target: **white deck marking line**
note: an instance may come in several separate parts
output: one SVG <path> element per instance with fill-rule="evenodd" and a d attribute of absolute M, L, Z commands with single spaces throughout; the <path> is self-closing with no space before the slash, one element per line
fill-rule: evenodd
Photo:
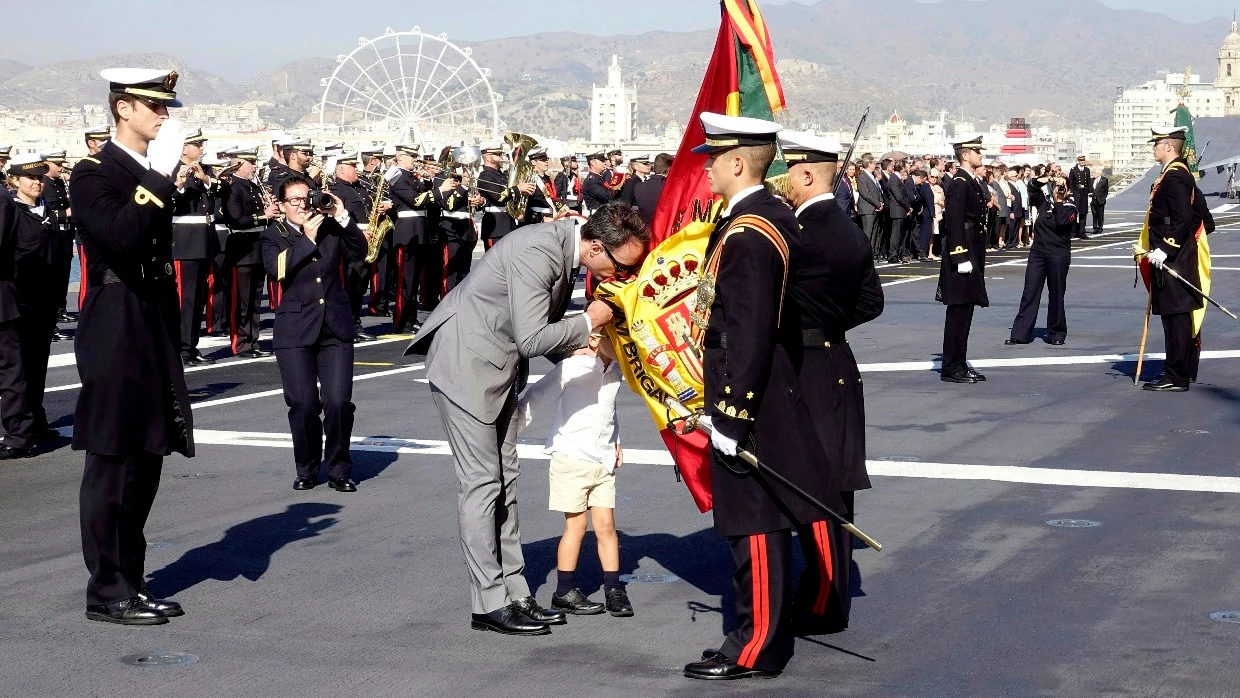
<path fill-rule="evenodd" d="M 866 460 L 870 475 L 893 477 L 985 481 L 1040 485 L 1240 494 L 1240 477 L 1112 471 L 1098 471 L 995 465 L 932 463 L 878 460 Z M 446 440 L 412 439 L 377 436 L 353 436 L 350 450 L 433 456 L 451 456 L 451 451 Z M 195 445 L 232 446 L 292 449 L 292 436 L 286 433 L 253 432 L 195 429 Z M 672 458 L 666 450 L 625 448 L 625 465 L 671 466 Z M 526 460 L 550 460 L 540 443 L 519 443 L 518 456 Z M 59 429 L 63 436 L 72 436 L 72 427 Z"/>
<path fill-rule="evenodd" d="M 983 359 L 969 360 L 970 365 L 976 368 L 1002 368 L 1044 366 L 1062 366 L 1113 363 L 1136 363 L 1138 357 L 1136 353 L 1126 354 L 1082 355 L 1051 357 L 1042 357 Z M 888 362 L 859 364 L 860 371 L 865 373 L 923 371 L 935 371 L 941 369 L 941 360 L 928 361 Z M 1221 359 L 1240 358 L 1240 350 L 1207 350 L 1201 352 L 1201 359 Z M 1147 353 L 1145 355 L 1147 360 L 1165 360 L 1165 353 Z"/>
<path fill-rule="evenodd" d="M 267 397 L 283 395 L 283 389 L 274 389 L 265 391 L 191 403 L 191 408 L 196 409 L 240 402 Z M 417 363 L 412 365 L 384 371 L 379 371 L 355 376 L 352 382 L 356 382 L 421 370 L 425 368 L 425 363 Z"/>
<path fill-rule="evenodd" d="M 184 368 L 185 374 L 255 363 L 270 363 L 276 360 L 274 356 L 248 359 L 238 359 L 232 358 L 219 360 L 214 364 L 202 366 Z M 408 342 L 411 337 L 398 337 L 378 338 L 373 341 L 355 345 L 355 348 L 376 346 L 398 342 Z M 81 383 L 63 385 L 45 388 L 45 393 L 77 389 L 82 387 Z M 60 367 L 75 365 L 75 360 L 61 360 Z M 67 356 L 73 357 L 75 355 L 70 352 Z M 49 361 L 49 368 L 53 366 Z"/>
<path fill-rule="evenodd" d="M 1086 268 L 1113 269 L 1117 269 L 1126 270 L 1131 272 L 1135 268 L 1133 264 L 1084 264 L 1074 260 L 1071 264 L 1071 269 Z M 1240 267 L 1212 266 L 1211 271 L 1240 271 Z M 1027 266 L 1027 262 L 1022 261 L 1018 266 Z"/>

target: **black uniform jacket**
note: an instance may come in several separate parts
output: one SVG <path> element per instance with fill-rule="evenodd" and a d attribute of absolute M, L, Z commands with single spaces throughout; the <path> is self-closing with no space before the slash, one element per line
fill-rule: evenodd
<path fill-rule="evenodd" d="M 215 187 L 205 184 L 195 177 L 189 176 L 183 189 L 174 193 L 173 200 L 173 258 L 180 260 L 202 260 L 215 258 L 219 241 L 214 227 Z M 185 164 L 179 162 L 173 172 L 173 179 Z M 204 167 L 204 171 L 210 176 L 209 168 Z"/>
<path fill-rule="evenodd" d="M 498 240 L 513 230 L 516 226 L 512 216 L 507 213 L 506 207 L 514 194 L 513 189 L 508 187 L 507 178 L 497 169 L 490 167 L 484 167 L 478 177 L 478 192 L 485 200 L 481 222 L 481 237 L 485 240 L 491 239 Z"/>
<path fill-rule="evenodd" d="M 1093 186 L 1093 180 L 1092 175 L 1088 167 L 1080 167 L 1074 166 L 1069 172 L 1067 179 L 1067 186 L 1075 198 L 1079 199 L 1088 196 Z"/>
<path fill-rule="evenodd" d="M 370 209 L 370 201 L 367 197 L 367 190 L 360 180 L 352 183 L 337 179 L 330 183 L 329 190 L 341 200 L 354 223 L 361 227 L 368 224 Z"/>
<path fill-rule="evenodd" d="M 1078 218 L 1080 214 L 1075 205 L 1069 202 L 1055 203 L 1047 198 L 1043 187 L 1034 179 L 1028 186 L 1031 207 L 1038 210 L 1039 214 L 1034 226 L 1034 237 L 1031 249 L 1051 256 L 1071 256 L 1071 240 L 1078 231 Z"/>
<path fill-rule="evenodd" d="M 438 224 L 444 238 L 465 241 L 475 239 L 475 231 L 472 221 L 469 217 L 468 191 L 462 186 L 454 186 L 446 191 L 439 189 L 438 182 L 429 193 L 439 209 Z"/>
<path fill-rule="evenodd" d="M 801 232 L 801 252 L 787 290 L 787 302 L 790 306 L 785 333 L 799 377 L 802 396 L 809 407 L 833 479 L 839 482 L 842 489 L 847 491 L 870 488 L 866 465 L 863 383 L 853 354 L 844 333 L 881 315 L 885 297 L 872 259 L 871 247 L 864 234 L 833 200 L 821 200 L 806 207 L 798 216 Z M 800 338 L 799 352 L 793 349 Z"/>
<path fill-rule="evenodd" d="M 581 200 L 581 187 L 582 183 L 579 176 L 570 176 L 569 172 L 562 171 L 555 176 L 554 181 L 555 189 L 560 199 L 569 207 L 575 209 L 579 207 Z"/>
<path fill-rule="evenodd" d="M 1166 264 L 1195 286 L 1200 288 L 1197 233 L 1205 221 L 1206 215 L 1211 218 L 1209 227 L 1213 227 L 1212 217 L 1206 207 L 1200 203 L 1203 197 L 1184 160 L 1180 158 L 1168 164 L 1159 180 L 1154 184 L 1148 216 L 1150 251 L 1161 250 L 1167 254 Z M 1191 291 L 1182 283 L 1153 268 L 1152 273 L 1152 313 L 1158 315 L 1187 313 L 1202 307 L 1205 302 L 1201 296 Z"/>
<path fill-rule="evenodd" d="M 941 267 L 936 299 L 947 305 L 973 305 L 985 307 L 989 304 L 983 275 L 988 231 L 985 224 L 990 193 L 986 185 L 961 168 L 951 179 L 952 185 L 945 188 L 945 204 L 942 222 L 942 230 L 944 237 Z M 957 267 L 966 261 L 972 262 L 972 271 L 968 274 L 960 274 Z"/>
<path fill-rule="evenodd" d="M 786 272 L 791 279 L 800 253 L 800 235 L 794 213 L 783 203 L 762 189 L 742 199 L 712 233 L 708 259 L 733 221 L 748 214 L 767 219 L 785 240 L 787 259 L 769 237 L 745 227 L 730 235 L 722 247 L 704 345 L 705 402 L 715 428 L 755 453 L 761 461 L 831 507 L 841 507 L 838 482 L 832 481 L 805 402 L 789 352 L 778 332 L 782 307 L 785 317 L 792 307 L 783 296 Z M 797 495 L 751 471 L 744 463 L 712 449 L 712 486 L 716 532 L 728 537 L 780 530 L 826 517 Z"/>
<path fill-rule="evenodd" d="M 393 243 L 401 246 L 413 244 L 423 245 L 435 242 L 439 237 L 428 222 L 429 209 L 433 200 L 425 182 L 415 177 L 412 173 L 402 170 L 395 180 L 390 182 L 388 192 L 393 205 L 391 213 L 394 217 Z"/>
<path fill-rule="evenodd" d="M 67 265 L 73 254 L 73 245 L 75 234 L 73 221 L 69 214 L 71 208 L 67 185 L 64 178 L 44 176 L 45 187 L 42 196 L 45 212 L 55 226 L 56 234 L 56 244 L 59 262 L 62 266 Z M 63 269 L 57 273 L 64 274 Z"/>
<path fill-rule="evenodd" d="M 311 346 L 317 342 L 324 324 L 338 339 L 347 340 L 354 335 L 353 317 L 342 277 L 342 265 L 364 258 L 368 244 L 363 233 L 352 220 L 343 228 L 329 216 L 320 227 L 316 244 L 288 222 L 274 222 L 261 235 L 262 258 L 267 274 L 279 284 L 281 289 L 273 333 L 273 349 L 281 349 Z"/>
<path fill-rule="evenodd" d="M 646 180 L 638 182 L 634 185 L 632 205 L 636 206 L 647 226 L 652 225 L 654 217 L 666 180 L 666 175 L 652 174 Z"/>
<path fill-rule="evenodd" d="M 0 323 L 7 323 L 19 319 L 21 315 L 20 305 L 16 289 L 17 275 L 17 250 L 21 234 L 19 227 L 22 223 L 21 219 L 24 215 L 19 208 L 20 204 L 6 192 L 0 192 Z"/>
<path fill-rule="evenodd" d="M 590 211 L 594 211 L 613 200 L 613 192 L 605 186 L 603 176 L 599 174 L 588 173 L 582 185 L 582 195 L 585 205 Z"/>
<path fill-rule="evenodd" d="M 548 175 L 541 176 L 543 187 L 537 188 L 528 198 L 522 225 L 542 223 L 545 216 L 554 215 L 554 204 L 548 201 L 547 197 L 543 194 L 544 189 L 554 197 L 554 183 Z"/>
<path fill-rule="evenodd" d="M 16 292 L 16 305 L 21 315 L 31 317 L 41 313 L 45 315 L 56 310 L 63 299 L 56 296 L 63 288 L 57 284 L 58 270 L 64 265 L 59 228 L 45 207 L 33 209 L 22 202 L 8 196 L 0 196 L 0 230 L 4 231 L 5 243 L 0 246 L 0 255 L 13 263 L 9 270 L 7 288 L 4 281 L 0 281 L 0 305 L 6 307 L 10 301 L 2 296 Z M 6 311 L 0 306 L 0 321 L 8 320 Z M 12 238 L 12 250 L 7 244 Z"/>
<path fill-rule="evenodd" d="M 261 229 L 268 225 L 268 219 L 263 215 L 264 208 L 263 191 L 259 185 L 251 181 L 233 175 L 227 207 L 228 216 L 233 226 L 227 239 L 226 254 L 226 263 L 233 266 L 256 265 L 263 264 L 258 242 Z"/>
<path fill-rule="evenodd" d="M 88 290 L 80 312 L 75 345 L 76 362 L 82 384 L 75 413 L 73 448 L 108 455 L 125 455 L 143 451 L 162 456 L 175 451 L 191 457 L 194 453 L 192 417 L 179 351 L 180 308 L 171 257 L 173 181 L 167 177 L 144 167 L 110 141 L 97 155 L 79 160 L 70 180 L 70 194 L 87 260 Z"/>

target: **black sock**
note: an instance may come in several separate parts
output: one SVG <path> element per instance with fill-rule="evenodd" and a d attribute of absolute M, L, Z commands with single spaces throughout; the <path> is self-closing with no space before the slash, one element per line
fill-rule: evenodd
<path fill-rule="evenodd" d="M 562 596 L 575 587 L 575 570 L 557 570 L 557 589 L 555 593 L 558 596 Z"/>
<path fill-rule="evenodd" d="M 603 571 L 604 587 L 605 591 L 614 588 L 619 588 L 623 586 L 619 578 L 620 574 L 618 571 Z"/>

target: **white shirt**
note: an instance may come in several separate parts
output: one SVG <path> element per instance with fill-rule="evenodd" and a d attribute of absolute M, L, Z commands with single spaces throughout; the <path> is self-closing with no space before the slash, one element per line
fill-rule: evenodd
<path fill-rule="evenodd" d="M 616 445 L 619 441 L 616 402 L 622 380 L 618 363 L 613 361 L 605 367 L 601 358 L 575 354 L 564 360 L 540 380 L 527 388 L 520 398 L 518 409 L 520 428 L 526 428 L 537 416 L 554 415 L 554 423 L 545 443 L 545 453 L 557 453 L 602 465 L 610 472 L 614 472 L 616 461 Z"/>
<path fill-rule="evenodd" d="M 118 140 L 112 139 L 113 144 L 129 155 L 140 165 L 145 169 L 150 169 L 150 163 L 146 156 L 139 154 L 126 146 Z"/>
<path fill-rule="evenodd" d="M 835 197 L 833 193 L 827 192 L 829 193 L 820 194 L 813 197 L 803 203 L 796 209 L 795 214 L 798 218 L 802 212 L 810 206 L 820 201 L 828 201 L 834 199 Z"/>
<path fill-rule="evenodd" d="M 727 207 L 721 215 L 725 217 L 731 214 L 732 210 L 745 198 L 761 190 L 765 189 L 765 185 L 759 184 L 744 189 L 737 193 L 729 202 Z"/>

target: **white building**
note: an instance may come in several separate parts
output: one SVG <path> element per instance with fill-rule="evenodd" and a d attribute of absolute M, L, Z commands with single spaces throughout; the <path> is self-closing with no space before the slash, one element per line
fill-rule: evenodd
<path fill-rule="evenodd" d="M 1198 74 L 1167 74 L 1165 79 L 1147 82 L 1140 86 L 1124 90 L 1114 105 L 1114 166 L 1119 169 L 1153 165 L 1152 151 L 1147 142 L 1153 127 L 1170 124 L 1174 118 L 1172 113 L 1182 101 L 1195 118 L 1225 116 L 1225 93 L 1212 84 L 1203 82 Z"/>
<path fill-rule="evenodd" d="M 1229 34 L 1224 40 L 1218 54 L 1218 70 L 1215 87 L 1224 93 L 1225 105 L 1225 116 L 1231 116 L 1240 115 L 1240 32 L 1237 28 L 1237 22 L 1233 20 Z"/>
<path fill-rule="evenodd" d="M 590 103 L 591 134 L 590 142 L 618 146 L 622 143 L 633 141 L 637 138 L 637 94 L 635 86 L 627 86 L 623 83 L 618 56 L 613 55 L 608 71 L 608 83 L 604 86 L 593 85 L 593 97 Z"/>

